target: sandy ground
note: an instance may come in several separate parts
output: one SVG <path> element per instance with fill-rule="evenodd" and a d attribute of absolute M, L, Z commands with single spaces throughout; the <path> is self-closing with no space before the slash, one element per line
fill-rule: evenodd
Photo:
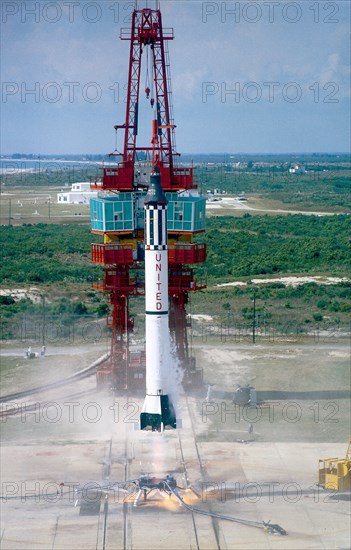
<path fill-rule="evenodd" d="M 206 206 L 206 210 L 210 212 L 214 210 L 217 215 L 220 214 L 220 210 L 243 210 L 247 212 L 261 212 L 263 213 L 268 212 L 272 213 L 313 215 L 320 216 L 325 216 L 336 215 L 336 213 L 327 212 L 321 211 L 313 211 L 293 210 L 274 208 L 276 209 L 254 207 L 250 206 L 247 202 L 243 202 L 233 197 L 223 197 L 217 202 L 207 201 Z"/>
<path fill-rule="evenodd" d="M 105 353 L 110 350 L 107 341 L 103 341 L 95 344 L 86 344 L 66 346 L 47 346 L 45 357 L 40 356 L 41 344 L 31 346 L 32 351 L 38 354 L 38 358 L 28 359 L 24 356 L 28 346 L 16 347 L 4 346 L 0 355 L 0 373 L 1 381 L 0 394 L 1 396 L 25 390 L 60 380 L 76 372 L 82 368 L 86 368 Z"/>
<path fill-rule="evenodd" d="M 256 284 L 260 284 L 281 283 L 288 287 L 289 286 L 296 287 L 304 284 L 313 282 L 317 284 L 325 285 L 329 285 L 338 284 L 341 282 L 348 282 L 351 280 L 345 277 L 341 278 L 336 277 L 316 276 L 305 276 L 303 277 L 292 276 L 288 277 L 266 278 L 261 278 L 251 279 L 251 283 Z M 234 282 L 223 283 L 215 285 L 218 287 L 243 286 L 247 286 L 248 283 L 237 281 L 232 281 Z"/>
<path fill-rule="evenodd" d="M 317 488 L 318 457 L 345 455 L 350 426 L 348 410 L 348 347 L 341 343 L 323 345 L 246 346 L 202 345 L 196 349 L 197 361 L 203 367 L 206 384 L 213 384 L 206 402 L 207 385 L 197 394 L 181 397 L 182 429 L 161 434 L 141 432 L 135 429 L 143 399 L 141 395 L 113 396 L 107 393 L 93 393 L 73 397 L 71 390 L 38 402 L 37 411 L 11 418 L 2 424 L 1 472 L 2 476 L 2 507 L 1 550 L 128 549 L 140 550 L 163 549 L 312 549 L 337 550 L 351 548 L 348 521 L 350 503 Z M 72 484 L 81 489 L 110 480 L 121 483 L 147 473 L 161 478 L 168 474 L 174 475 L 186 502 L 191 506 L 237 518 L 278 523 L 289 533 L 286 537 L 275 536 L 254 527 L 200 515 L 180 507 L 177 501 L 159 493 L 151 494 L 148 501 L 134 508 L 136 493 L 131 484 L 128 493 L 119 491 L 109 492 L 107 524 L 105 532 L 103 514 L 92 516 L 79 515 L 80 503 Z M 248 383 L 256 387 L 262 417 L 254 425 L 253 435 L 248 433 L 248 409 L 235 409 L 231 399 L 235 385 Z M 112 447 L 110 471 L 108 465 L 109 442 L 112 437 Z M 186 486 L 190 483 L 195 487 L 198 497 Z M 302 412 L 297 421 L 291 422 L 297 412 Z M 90 380 L 85 389 L 93 389 Z M 329 409 L 334 402 L 339 409 Z M 268 417 L 273 408 L 275 417 Z"/>

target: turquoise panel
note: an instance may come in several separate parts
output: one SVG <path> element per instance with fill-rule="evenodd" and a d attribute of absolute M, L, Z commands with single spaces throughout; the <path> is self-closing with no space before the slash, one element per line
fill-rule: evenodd
<path fill-rule="evenodd" d="M 123 193 L 116 197 L 100 197 L 91 200 L 90 206 L 91 210 L 91 226 L 93 230 L 105 232 L 124 231 L 132 231 L 134 228 L 134 209 L 131 194 Z"/>
<path fill-rule="evenodd" d="M 95 198 L 90 200 L 91 222 L 92 230 L 104 232 L 125 231 L 133 231 L 136 227 L 141 228 L 144 226 L 144 214 L 143 201 L 138 201 L 139 206 L 135 216 L 134 213 L 134 198 L 132 193 L 121 193 L 115 197 L 101 197 Z M 168 201 L 168 230 L 173 231 L 187 232 L 200 231 L 205 229 L 205 217 L 206 199 L 202 197 L 180 197 L 175 193 L 165 193 Z"/>

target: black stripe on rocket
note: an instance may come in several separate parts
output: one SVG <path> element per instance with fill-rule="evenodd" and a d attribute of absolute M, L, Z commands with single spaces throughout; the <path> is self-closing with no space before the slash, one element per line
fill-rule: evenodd
<path fill-rule="evenodd" d="M 145 210 L 145 246 L 150 250 L 167 250 L 167 205 L 146 205 Z"/>

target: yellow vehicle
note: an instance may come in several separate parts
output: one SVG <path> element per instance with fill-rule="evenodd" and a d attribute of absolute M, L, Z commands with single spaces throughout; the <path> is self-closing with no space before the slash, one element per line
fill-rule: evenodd
<path fill-rule="evenodd" d="M 332 490 L 340 492 L 345 491 L 351 491 L 351 439 L 350 437 L 348 447 L 345 458 L 325 458 L 319 459 L 319 485 L 326 489 Z"/>

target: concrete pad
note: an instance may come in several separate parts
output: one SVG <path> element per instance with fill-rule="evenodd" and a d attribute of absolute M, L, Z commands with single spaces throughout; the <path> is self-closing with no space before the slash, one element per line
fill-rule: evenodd
<path fill-rule="evenodd" d="M 162 433 L 141 432 L 135 428 L 143 401 L 142 396 L 112 396 L 107 393 L 83 394 L 83 386 L 80 395 L 73 398 L 78 402 L 73 423 L 65 412 L 56 422 L 52 422 L 40 412 L 39 419 L 29 414 L 23 422 L 20 415 L 7 420 L 3 425 L 3 442 L 1 452 L 2 496 L 10 497 L 1 501 L 2 515 L 1 550 L 65 550 L 74 548 L 88 550 L 125 550 L 247 549 L 272 550 L 337 550 L 350 547 L 349 519 L 350 501 L 333 500 L 330 493 L 317 489 L 318 459 L 324 456 L 345 456 L 346 444 L 343 440 L 346 423 L 341 407 L 336 428 L 338 441 L 329 440 L 333 427 L 315 423 L 306 415 L 295 425 L 284 422 L 270 424 L 268 416 L 256 425 L 251 438 L 247 431 L 247 422 L 221 422 L 217 415 L 203 422 L 203 397 L 181 395 L 182 429 Z M 180 506 L 175 497 L 156 491 L 150 493 L 146 502 L 141 499 L 139 507 L 134 506 L 137 490 L 132 481 L 139 478 L 142 473 L 161 478 L 169 474 L 175 476 L 181 496 L 192 511 Z M 79 516 L 81 493 L 94 486 L 102 487 L 100 515 Z M 236 356 L 230 353 L 225 364 L 225 354 L 220 355 L 217 363 L 208 362 L 207 367 L 214 378 L 216 369 L 225 372 L 223 379 L 218 378 L 217 389 L 225 392 L 238 369 L 229 370 Z M 199 514 L 198 510 L 248 522 L 269 522 L 278 524 L 287 531 L 288 536 L 275 536 L 262 529 L 263 524 L 255 526 Z M 242 364 L 251 373 L 253 361 L 261 364 L 266 350 L 260 349 L 255 360 L 253 352 L 245 352 Z M 62 407 L 71 397 L 63 391 L 54 397 L 58 407 Z M 105 530 L 104 497 L 108 495 L 108 512 Z M 232 403 L 224 397 L 215 402 L 232 408 Z M 106 491 L 109 483 L 115 483 L 115 491 Z M 285 373 L 291 385 L 291 370 Z M 268 358 L 263 381 L 267 380 Z M 42 400 L 39 405 L 42 409 L 48 401 Z M 92 421 L 95 410 L 100 414 Z M 275 351 L 267 349 L 267 354 L 272 355 Z M 214 349 L 207 355 L 214 357 Z M 85 389 L 91 390 L 90 382 Z"/>

